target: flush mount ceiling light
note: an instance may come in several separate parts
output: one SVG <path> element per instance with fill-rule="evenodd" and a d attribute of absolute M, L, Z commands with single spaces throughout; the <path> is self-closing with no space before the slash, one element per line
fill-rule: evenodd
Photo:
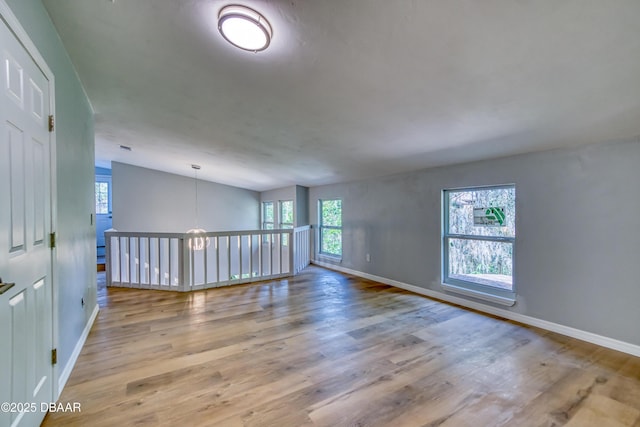
<path fill-rule="evenodd" d="M 218 29 L 222 36 L 231 44 L 241 49 L 254 52 L 258 52 L 264 50 L 269 46 L 272 36 L 272 30 L 271 26 L 264 16 L 252 9 L 241 5 L 229 5 L 224 7 L 219 11 L 218 20 Z"/>

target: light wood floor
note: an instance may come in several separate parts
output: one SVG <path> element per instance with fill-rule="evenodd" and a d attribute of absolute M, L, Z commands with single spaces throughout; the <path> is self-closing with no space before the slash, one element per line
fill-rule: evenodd
<path fill-rule="evenodd" d="M 640 426 L 640 359 L 552 333 L 427 299 L 398 289 L 311 266 L 294 279 L 202 291 L 188 294 L 111 288 L 99 291 L 101 311 L 59 402 L 81 402 L 81 413 L 49 413 L 43 426 L 117 426 L 395 426 Z"/>

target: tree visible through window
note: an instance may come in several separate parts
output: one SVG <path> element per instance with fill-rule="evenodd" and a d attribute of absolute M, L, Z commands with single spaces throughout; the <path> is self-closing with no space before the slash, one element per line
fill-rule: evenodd
<path fill-rule="evenodd" d="M 274 206 L 273 202 L 263 202 L 263 213 L 262 211 L 263 227 L 261 227 L 265 230 L 269 230 L 274 229 Z"/>
<path fill-rule="evenodd" d="M 513 296 L 513 251 L 516 233 L 515 226 L 515 186 L 507 186 L 453 190 L 445 190 L 444 195 L 444 213 L 445 225 L 443 241 L 444 282 L 498 295 Z"/>
<path fill-rule="evenodd" d="M 332 200 L 319 200 L 319 227 L 320 253 L 335 256 L 342 256 L 342 201 L 339 199 Z"/>
<path fill-rule="evenodd" d="M 109 186 L 108 182 L 95 182 L 96 211 L 96 214 L 109 214 Z"/>
<path fill-rule="evenodd" d="M 294 223 L 293 200 L 286 200 L 284 201 L 280 201 L 280 209 L 279 216 L 280 228 L 284 229 L 293 228 Z"/>
<path fill-rule="evenodd" d="M 279 201 L 279 221 L 281 229 L 289 229 L 294 228 L 293 209 L 293 200 L 288 200 L 284 201 Z M 282 234 L 282 244 L 286 246 L 289 245 L 289 236 L 286 234 Z"/>

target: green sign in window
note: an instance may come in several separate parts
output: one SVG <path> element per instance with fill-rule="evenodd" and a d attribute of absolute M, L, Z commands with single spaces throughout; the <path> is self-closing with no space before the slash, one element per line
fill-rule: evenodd
<path fill-rule="evenodd" d="M 505 214 L 505 207 L 484 207 L 482 208 L 473 208 L 473 220 L 474 226 L 504 226 L 506 217 Z"/>

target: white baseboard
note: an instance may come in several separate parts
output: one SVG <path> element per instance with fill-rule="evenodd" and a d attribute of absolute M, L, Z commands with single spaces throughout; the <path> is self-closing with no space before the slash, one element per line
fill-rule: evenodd
<path fill-rule="evenodd" d="M 66 365 L 60 374 L 58 380 L 58 396 L 56 396 L 56 400 L 61 395 L 62 391 L 66 384 L 75 365 L 95 320 L 99 311 L 99 307 L 97 303 L 80 337 L 77 342 L 75 347 Z"/>
<path fill-rule="evenodd" d="M 313 264 L 392 286 L 406 290 L 432 298 L 448 302 L 518 322 L 550 331 L 622 352 L 635 356 L 640 357 L 640 346 L 578 329 L 560 324 L 529 316 L 458 297 L 390 279 L 354 270 L 337 265 L 315 260 L 311 260 Z"/>

